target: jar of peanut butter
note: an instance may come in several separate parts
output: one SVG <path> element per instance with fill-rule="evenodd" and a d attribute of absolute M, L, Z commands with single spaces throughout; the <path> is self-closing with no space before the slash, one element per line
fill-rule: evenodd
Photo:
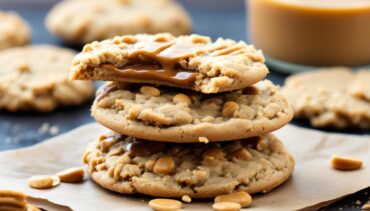
<path fill-rule="evenodd" d="M 273 61 L 290 64 L 312 66 L 365 66 L 370 64 L 370 0 L 246 0 L 247 4 L 249 25 L 249 33 L 251 41 L 257 47 L 263 50 L 264 54 Z"/>

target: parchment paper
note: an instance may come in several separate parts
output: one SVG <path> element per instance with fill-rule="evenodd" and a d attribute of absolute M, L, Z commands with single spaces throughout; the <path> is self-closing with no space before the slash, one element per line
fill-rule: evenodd
<path fill-rule="evenodd" d="M 248 210 L 296 210 L 309 207 L 339 198 L 370 186 L 370 169 L 367 165 L 370 161 L 370 136 L 355 136 L 324 133 L 296 127 L 297 126 L 288 125 L 275 133 L 285 144 L 296 159 L 296 167 L 292 178 L 282 186 L 267 194 L 262 194 L 254 197 L 253 206 Z M 105 129 L 94 123 L 81 127 L 32 147 L 0 153 L 0 189 L 12 189 L 22 191 L 33 197 L 31 201 L 41 207 L 53 210 L 66 210 L 71 209 L 79 211 L 92 210 L 151 210 L 147 205 L 149 198 L 142 196 L 128 196 L 116 194 L 102 189 L 87 178 L 82 184 L 72 184 L 62 183 L 58 187 L 47 190 L 37 190 L 27 187 L 27 179 L 31 176 L 41 174 L 53 174 L 63 169 L 75 166 L 81 166 L 81 155 L 87 144 L 93 140 Z M 332 169 L 329 164 L 330 157 L 334 154 L 346 155 L 365 160 L 365 167 L 360 170 L 343 172 Z M 185 210 L 210 210 L 212 202 L 211 201 L 200 201 L 184 205 Z"/>

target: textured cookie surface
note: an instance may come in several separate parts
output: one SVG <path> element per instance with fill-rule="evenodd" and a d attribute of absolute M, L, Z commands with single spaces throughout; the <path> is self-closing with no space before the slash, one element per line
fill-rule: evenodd
<path fill-rule="evenodd" d="M 144 33 L 152 33 L 169 32 L 178 35 L 191 33 L 191 21 L 184 9 L 174 1 L 170 0 L 77 0 L 65 0 L 56 5 L 50 12 L 46 19 L 46 24 L 49 31 L 65 40 L 67 42 L 77 44 L 83 44 L 97 40 L 101 40 L 113 37 L 117 35 Z"/>
<path fill-rule="evenodd" d="M 180 197 L 184 195 L 188 195 L 193 198 L 206 198 L 236 191 L 245 191 L 249 193 L 267 192 L 276 187 L 288 179 L 294 169 L 294 160 L 277 138 L 271 134 L 232 142 L 178 144 L 172 143 L 155 142 L 136 139 L 115 134 L 101 136 L 98 141 L 92 142 L 84 154 L 83 160 L 89 167 L 89 172 L 93 180 L 104 188 L 114 191 L 127 194 L 140 193 L 160 197 Z"/>
<path fill-rule="evenodd" d="M 225 141 L 246 138 L 263 134 L 276 130 L 286 124 L 291 120 L 293 112 L 276 86 L 269 81 L 262 81 L 253 86 L 242 90 L 226 93 L 211 95 L 201 94 L 196 92 L 163 87 L 154 87 L 142 85 L 112 82 L 102 87 L 92 107 L 92 114 L 99 123 L 119 133 L 139 138 L 170 142 L 198 142 L 202 136 L 210 141 Z"/>
<path fill-rule="evenodd" d="M 92 96 L 94 91 L 92 82 L 70 81 L 68 79 L 69 68 L 75 53 L 70 50 L 44 45 L 37 46 L 20 47 L 4 50 L 0 52 L 0 109 L 6 109 L 10 111 L 25 110 L 35 110 L 43 112 L 51 111 L 58 106 L 67 106 L 81 104 Z"/>
<path fill-rule="evenodd" d="M 367 101 L 370 103 L 370 69 L 366 70 L 362 70 L 356 73 L 349 86 L 350 93 L 354 96 Z"/>
<path fill-rule="evenodd" d="M 366 129 L 370 127 L 370 102 L 366 100 L 368 85 L 369 81 L 365 82 L 369 74 L 368 70 L 356 73 L 344 68 L 333 68 L 331 69 L 326 69 L 294 75 L 288 78 L 282 91 L 285 95 L 290 105 L 292 106 L 295 113 L 295 117 L 300 118 L 305 118 L 309 119 L 312 125 L 316 127 L 334 127 L 339 128 L 354 127 Z"/>
<path fill-rule="evenodd" d="M 0 12 L 0 50 L 12 47 L 26 45 L 24 44 L 28 44 L 31 38 L 31 32 L 29 27 L 27 23 L 20 17 L 15 13 L 11 12 Z"/>
<path fill-rule="evenodd" d="M 264 58 L 261 51 L 255 49 L 252 45 L 248 45 L 242 41 L 238 42 L 228 39 L 224 39 L 220 38 L 213 42 L 209 37 L 197 35 L 175 37 L 169 34 L 165 33 L 163 34 L 149 35 L 143 34 L 132 36 L 122 36 L 100 42 L 96 42 L 86 45 L 81 53 L 76 56 L 73 62 L 71 79 L 116 81 L 127 82 L 150 83 L 191 89 L 205 93 L 215 93 L 240 89 L 253 84 L 261 80 L 268 74 L 268 70 L 264 63 Z"/>

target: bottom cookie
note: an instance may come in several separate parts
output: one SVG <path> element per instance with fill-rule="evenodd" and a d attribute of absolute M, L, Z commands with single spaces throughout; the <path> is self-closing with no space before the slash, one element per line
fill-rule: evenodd
<path fill-rule="evenodd" d="M 290 177 L 294 168 L 294 159 L 286 150 L 281 142 L 272 134 L 247 139 L 240 141 L 210 143 L 206 144 L 202 143 L 174 143 L 152 142 L 111 133 L 107 135 L 103 135 L 96 141 L 90 144 L 83 156 L 83 161 L 89 166 L 89 173 L 94 181 L 106 189 L 126 194 L 140 193 L 158 197 L 181 197 L 186 194 L 193 198 L 207 198 L 236 191 L 245 191 L 251 194 L 261 192 L 265 193 L 280 185 Z"/>

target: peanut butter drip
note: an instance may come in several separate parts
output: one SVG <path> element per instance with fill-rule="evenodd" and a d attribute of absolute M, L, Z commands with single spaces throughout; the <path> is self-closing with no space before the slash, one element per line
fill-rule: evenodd
<path fill-rule="evenodd" d="M 108 70 L 117 77 L 123 77 L 129 79 L 143 79 L 154 82 L 156 81 L 179 87 L 187 88 L 191 88 L 196 79 L 196 77 L 199 73 L 181 69 L 176 67 L 181 59 L 184 59 L 196 56 L 200 44 L 189 43 L 185 42 L 179 43 L 170 40 L 168 41 L 160 42 L 154 41 L 139 47 L 141 49 L 131 53 L 130 57 L 133 58 L 140 56 L 145 57 L 159 63 L 159 65 L 153 64 L 141 64 L 125 66 L 121 68 L 106 64 L 100 66 L 103 68 Z"/>

